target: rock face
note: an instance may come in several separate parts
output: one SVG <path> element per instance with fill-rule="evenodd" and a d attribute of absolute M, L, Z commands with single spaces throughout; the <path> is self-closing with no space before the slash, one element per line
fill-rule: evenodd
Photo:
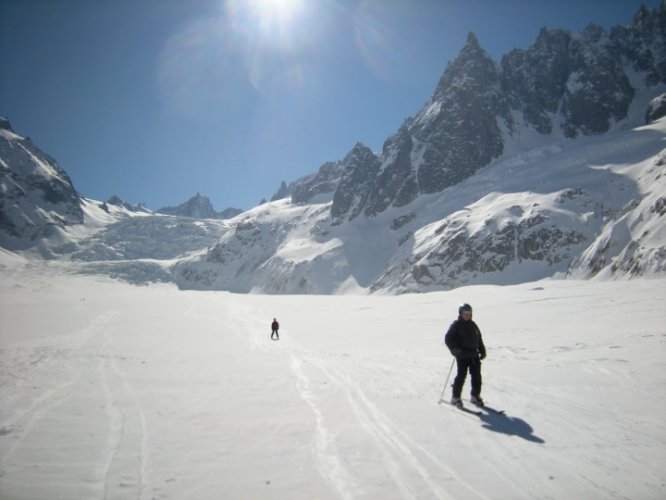
<path fill-rule="evenodd" d="M 473 281 L 477 276 L 507 273 L 513 267 L 522 265 L 556 269 L 568 264 L 581 251 L 581 245 L 588 240 L 589 232 L 585 226 L 573 218 L 567 220 L 551 208 L 525 207 L 516 205 L 503 212 L 488 214 L 481 226 L 475 230 L 460 214 L 450 216 L 430 228 L 435 236 L 423 241 L 412 255 L 393 268 L 373 285 L 374 290 L 394 288 L 404 291 L 424 290 L 444 284 L 450 289 Z"/>
<path fill-rule="evenodd" d="M 361 174 L 365 186 L 372 186 L 362 205 L 354 204 L 354 211 L 347 214 L 348 221 L 362 212 L 367 216 L 375 216 L 391 206 L 400 207 L 407 205 L 421 194 L 436 193 L 468 177 L 502 153 L 503 146 L 498 116 L 506 123 L 510 120 L 508 106 L 502 96 L 497 67 L 490 57 L 480 46 L 474 34 L 470 33 L 466 44 L 457 59 L 447 67 L 431 99 L 416 116 L 407 120 L 397 132 L 385 142 L 378 168 L 372 168 L 374 179 L 366 179 L 367 172 Z M 341 203 L 355 195 L 341 192 L 355 187 L 348 182 L 338 187 L 331 211 L 333 217 L 340 221 L 344 218 L 346 207 Z M 355 164 L 354 168 L 366 168 Z"/>
<path fill-rule="evenodd" d="M 219 213 L 215 211 L 209 198 L 198 193 L 184 203 L 176 207 L 165 207 L 156 211 L 161 214 L 202 219 L 224 219 L 234 217 L 242 212 L 242 210 L 233 208 L 229 208 Z"/>
<path fill-rule="evenodd" d="M 16 249 L 29 247 L 37 238 L 51 236 L 56 229 L 70 225 L 83 223 L 84 218 L 80 199 L 67 173 L 59 167 L 56 161 L 37 148 L 31 141 L 14 133 L 7 118 L 1 118 L 0 123 L 0 191 L 2 195 L 0 201 L 0 237 L 5 248 Z"/>
<path fill-rule="evenodd" d="M 634 71 L 644 74 L 644 81 L 646 85 L 653 86 L 666 82 L 666 2 L 662 0 L 659 8 L 651 11 L 644 6 L 640 7 L 631 25 L 627 27 L 617 26 L 611 30 L 611 38 L 618 51 L 629 63 Z"/>
<path fill-rule="evenodd" d="M 334 192 L 338 184 L 345 167 L 344 163 L 336 162 L 328 162 L 321 166 L 315 175 L 297 182 L 291 189 L 291 195 L 293 203 L 302 204 L 311 202 L 316 196 L 324 194 L 329 194 Z"/>
<path fill-rule="evenodd" d="M 141 212 L 146 213 L 152 212 L 142 203 L 135 205 L 128 203 L 120 197 L 116 195 L 114 195 L 101 205 L 103 209 L 108 212 L 109 210 L 108 205 L 114 205 L 122 208 L 130 212 L 139 213 Z"/>
<path fill-rule="evenodd" d="M 479 168 L 502 154 L 503 146 L 499 123 L 510 121 L 509 110 L 501 90 L 498 69 L 492 59 L 480 46 L 475 36 L 470 33 L 466 44 L 457 59 L 447 66 L 430 102 L 410 124 L 416 156 L 420 161 L 416 162 L 416 181 L 420 193 L 431 193 L 438 192 L 470 176 Z"/>
<path fill-rule="evenodd" d="M 502 86 L 513 108 L 521 112 L 526 122 L 543 134 L 552 133 L 554 126 L 553 120 L 559 114 L 561 118 L 561 128 L 567 138 L 608 132 L 612 120 L 624 119 L 634 94 L 620 57 L 620 49 L 600 26 L 590 25 L 581 33 L 576 35 L 560 30 L 542 30 L 534 44 L 526 50 L 514 50 L 502 58 Z"/>
<path fill-rule="evenodd" d="M 422 195 L 439 192 L 462 181 L 503 154 L 507 141 L 526 126 L 543 135 L 558 134 L 568 138 L 607 133 L 613 124 L 624 119 L 636 92 L 630 81 L 629 74 L 637 71 L 643 78 L 642 86 L 651 87 L 666 83 L 666 2 L 654 11 L 641 7 L 630 26 L 613 28 L 610 33 L 592 23 L 580 33 L 543 29 L 530 47 L 511 51 L 497 65 L 480 46 L 474 34 L 470 34 L 458 57 L 447 66 L 431 98 L 415 116 L 406 120 L 397 132 L 386 141 L 372 180 L 363 177 L 363 190 L 372 187 L 360 206 L 356 202 L 352 211 L 347 201 L 355 196 L 355 187 L 349 182 L 337 185 L 331 215 L 338 223 L 352 219 L 360 213 L 372 218 L 391 207 L 403 207 Z M 654 102 L 646 120 L 656 120 L 663 111 L 658 102 Z M 347 172 L 339 179 L 351 177 Z"/>
<path fill-rule="evenodd" d="M 286 198 L 287 197 L 291 195 L 291 191 L 284 180 L 283 180 L 280 187 L 276 193 L 271 197 L 271 201 L 275 201 Z"/>
<path fill-rule="evenodd" d="M 666 116 L 666 92 L 657 97 L 652 100 L 649 105 L 646 114 L 645 120 L 646 124 L 651 123 L 665 116 Z"/>
<path fill-rule="evenodd" d="M 380 161 L 369 148 L 358 142 L 343 161 L 345 168 L 334 194 L 331 210 L 331 217 L 335 223 L 340 223 L 346 215 L 350 221 L 360 214 L 375 186 L 375 180 L 380 167 Z"/>

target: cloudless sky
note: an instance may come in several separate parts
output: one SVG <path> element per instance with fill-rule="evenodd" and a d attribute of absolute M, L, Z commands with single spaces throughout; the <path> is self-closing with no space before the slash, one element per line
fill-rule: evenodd
<path fill-rule="evenodd" d="M 660 0 L 314 0 L 0 0 L 0 116 L 8 117 L 15 132 L 29 138 L 68 172 L 76 188 L 86 197 L 104 201 L 115 194 L 132 203 L 145 202 L 150 209 L 178 205 L 198 192 L 209 197 L 218 211 L 231 206 L 247 210 L 276 192 L 282 179 L 288 182 L 316 171 L 324 162 L 340 160 L 359 141 L 379 152 L 385 140 L 398 130 L 404 119 L 415 114 L 430 97 L 448 62 L 456 58 L 471 30 L 495 61 L 513 48 L 526 48 L 535 40 L 541 27 L 581 30 L 591 21 L 605 27 L 630 24 L 641 3 L 654 10 Z"/>

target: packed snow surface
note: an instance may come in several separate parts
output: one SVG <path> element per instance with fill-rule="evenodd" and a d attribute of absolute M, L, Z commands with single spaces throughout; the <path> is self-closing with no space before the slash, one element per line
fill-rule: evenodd
<path fill-rule="evenodd" d="M 666 323 L 664 279 L 606 282 L 548 280 L 509 286 L 478 285 L 429 294 L 390 296 L 266 296 L 178 290 L 171 283 L 137 287 L 106 278 L 73 274 L 68 263 L 31 261 L 2 252 L 0 262 L 0 499 L 127 499 L 338 499 L 615 498 L 660 499 L 666 495 Z M 463 300 L 472 304 L 489 353 L 483 366 L 485 402 L 506 412 L 506 416 L 467 414 L 439 401 L 452 360 L 441 339 Z M 270 324 L 274 316 L 281 322 L 280 341 L 270 341 Z"/>

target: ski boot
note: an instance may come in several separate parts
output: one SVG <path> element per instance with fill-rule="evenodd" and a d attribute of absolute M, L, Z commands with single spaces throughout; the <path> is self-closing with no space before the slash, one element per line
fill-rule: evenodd
<path fill-rule="evenodd" d="M 472 404 L 476 405 L 478 407 L 484 407 L 484 403 L 481 397 L 472 395 L 470 400 Z"/>

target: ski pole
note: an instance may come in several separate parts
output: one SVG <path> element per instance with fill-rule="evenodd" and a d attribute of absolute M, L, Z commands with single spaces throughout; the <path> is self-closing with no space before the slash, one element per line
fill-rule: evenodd
<path fill-rule="evenodd" d="M 452 361 L 450 369 L 448 373 L 444 387 L 440 396 L 439 402 L 437 403 L 441 403 L 443 399 L 444 394 L 450 378 L 455 360 L 455 357 Z"/>

